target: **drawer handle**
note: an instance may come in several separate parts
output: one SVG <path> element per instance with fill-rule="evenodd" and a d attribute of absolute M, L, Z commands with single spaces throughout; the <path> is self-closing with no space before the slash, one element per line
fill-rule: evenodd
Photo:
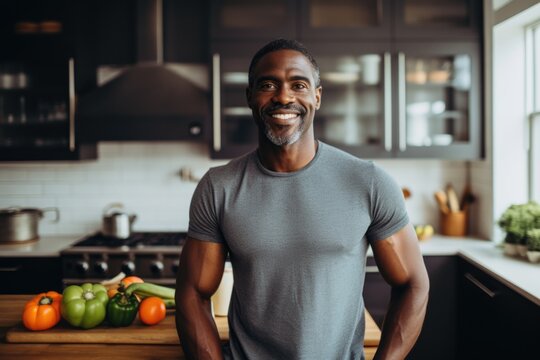
<path fill-rule="evenodd" d="M 0 272 L 15 272 L 20 270 L 21 268 L 20 264 L 19 266 L 11 267 L 4 267 L 0 268 Z"/>
<path fill-rule="evenodd" d="M 498 294 L 497 293 L 491 290 L 482 283 L 471 274 L 467 273 L 463 276 L 468 280 L 474 285 L 478 288 L 484 293 L 491 298 L 496 298 L 494 297 Z"/>
<path fill-rule="evenodd" d="M 379 270 L 377 266 L 366 266 L 366 273 L 379 273 Z"/>

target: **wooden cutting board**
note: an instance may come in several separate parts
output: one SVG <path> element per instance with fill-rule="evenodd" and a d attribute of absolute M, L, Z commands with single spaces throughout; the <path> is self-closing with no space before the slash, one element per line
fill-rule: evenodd
<path fill-rule="evenodd" d="M 141 323 L 138 318 L 129 327 L 111 327 L 106 325 L 101 325 L 95 328 L 86 330 L 73 327 L 63 320 L 53 328 L 42 331 L 29 331 L 20 323 L 6 331 L 6 342 L 11 343 L 90 344 L 130 344 L 149 345 L 153 344 L 170 345 L 178 345 L 180 342 L 176 331 L 174 311 L 171 311 L 161 323 L 152 326 L 148 326 Z M 364 343 L 364 347 L 378 346 L 380 340 L 381 332 L 367 310 L 365 314 L 366 325 Z M 227 317 L 216 317 L 215 320 L 221 340 L 225 341 L 229 340 L 229 333 Z"/>
<path fill-rule="evenodd" d="M 21 323 L 9 329 L 6 334 L 6 341 L 12 343 L 75 343 L 79 344 L 83 343 L 90 344 L 94 343 L 107 344 L 162 344 L 169 345 L 180 344 L 176 330 L 174 313 L 169 313 L 161 323 L 151 326 L 144 325 L 137 318 L 132 325 L 125 327 L 112 327 L 105 325 L 101 325 L 95 328 L 86 330 L 73 327 L 68 323 L 63 320 L 53 328 L 43 331 L 28 331 Z M 227 317 L 216 317 L 216 322 L 221 340 L 229 340 L 229 335 L 227 321 Z"/>

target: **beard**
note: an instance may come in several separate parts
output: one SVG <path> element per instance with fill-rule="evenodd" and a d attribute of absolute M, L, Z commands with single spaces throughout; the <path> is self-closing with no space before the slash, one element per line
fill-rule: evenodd
<path fill-rule="evenodd" d="M 263 110 L 260 115 L 263 119 L 264 131 L 265 135 L 273 144 L 277 146 L 290 145 L 294 143 L 299 140 L 302 134 L 305 130 L 305 117 L 307 112 L 305 108 L 299 105 L 294 104 L 286 105 L 277 104 L 269 108 Z M 276 134 L 269 120 L 264 114 L 267 113 L 278 110 L 278 109 L 282 109 L 295 110 L 299 113 L 300 122 L 296 128 L 293 132 L 289 134 L 281 135 Z"/>
<path fill-rule="evenodd" d="M 289 145 L 293 144 L 298 141 L 305 129 L 305 121 L 303 116 L 301 116 L 300 123 L 296 128 L 293 133 L 284 135 L 280 135 L 276 134 L 267 120 L 264 120 L 264 132 L 266 136 L 274 145 L 278 146 Z"/>

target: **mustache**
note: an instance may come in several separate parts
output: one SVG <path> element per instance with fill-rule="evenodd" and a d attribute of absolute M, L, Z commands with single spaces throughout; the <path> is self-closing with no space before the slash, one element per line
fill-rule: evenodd
<path fill-rule="evenodd" d="M 278 103 L 279 104 L 274 104 L 266 108 L 265 108 L 263 112 L 266 113 L 273 112 L 279 110 L 286 110 L 298 112 L 301 116 L 307 112 L 305 108 L 303 106 L 296 104 L 287 104 L 283 105 Z"/>

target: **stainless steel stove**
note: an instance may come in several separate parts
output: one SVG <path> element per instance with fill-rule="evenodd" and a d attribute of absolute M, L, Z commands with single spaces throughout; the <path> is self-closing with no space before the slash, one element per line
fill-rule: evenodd
<path fill-rule="evenodd" d="M 132 234 L 128 239 L 109 238 L 99 233 L 87 237 L 74 244 L 69 248 L 61 252 L 64 285 L 77 284 L 84 282 L 97 282 L 113 277 L 122 271 L 127 275 L 135 275 L 152 282 L 167 285 L 174 285 L 179 264 L 179 258 L 186 236 L 186 232 L 140 232 Z"/>

